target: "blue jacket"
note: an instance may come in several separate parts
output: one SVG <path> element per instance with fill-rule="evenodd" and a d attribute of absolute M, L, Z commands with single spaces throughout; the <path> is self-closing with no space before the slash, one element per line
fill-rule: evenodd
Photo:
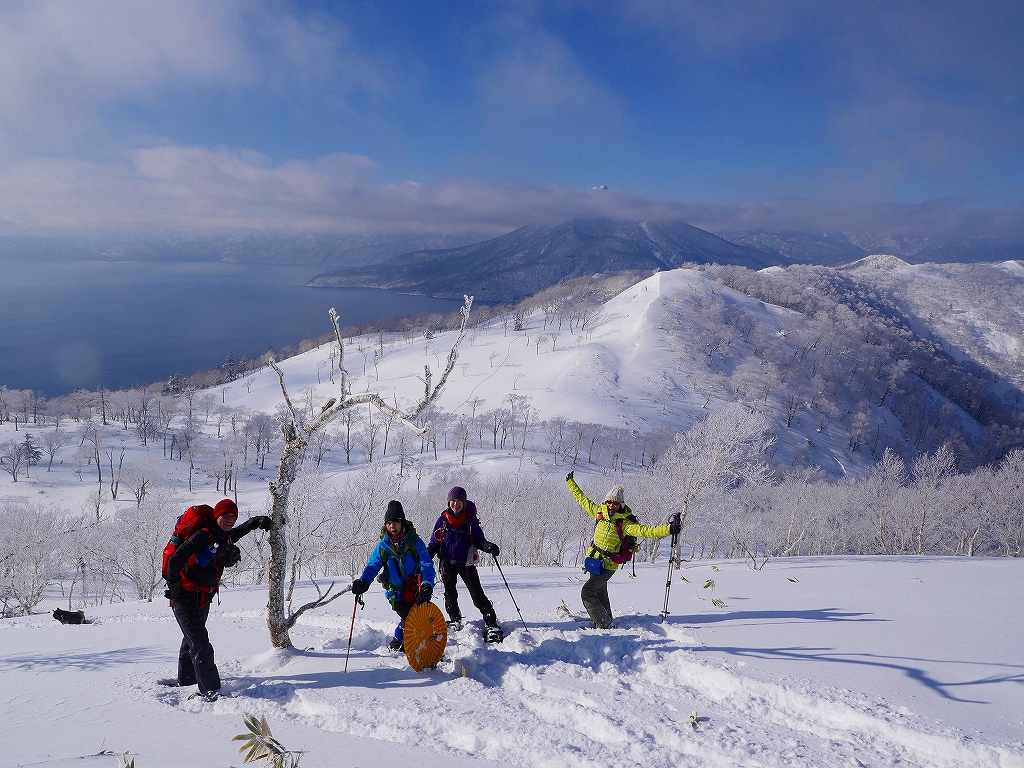
<path fill-rule="evenodd" d="M 417 534 L 412 523 L 405 521 L 405 536 L 397 542 L 392 542 L 382 527 L 381 540 L 374 549 L 360 578 L 369 583 L 383 570 L 381 579 L 388 600 L 393 604 L 402 597 L 403 587 L 407 579 L 419 575 L 422 583 L 433 587 L 435 580 L 435 570 L 426 546 Z"/>
<path fill-rule="evenodd" d="M 485 544 L 486 540 L 478 520 L 476 506 L 472 501 L 466 501 L 464 511 L 465 518 L 458 527 L 451 522 L 452 514 L 448 509 L 440 515 L 435 524 L 428 546 L 429 553 L 437 552 L 443 566 L 446 562 L 455 567 L 467 565 L 475 565 L 478 559 L 477 550 Z"/>

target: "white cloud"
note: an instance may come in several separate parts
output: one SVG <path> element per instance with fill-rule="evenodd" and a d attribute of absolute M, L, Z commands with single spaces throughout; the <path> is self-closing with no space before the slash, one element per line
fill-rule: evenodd
<path fill-rule="evenodd" d="M 71 230 L 133 230 L 163 227 L 187 230 L 225 230 L 244 229 L 301 232 L 390 232 L 406 230 L 509 229 L 531 221 L 554 222 L 577 216 L 619 216 L 661 218 L 681 215 L 683 208 L 679 203 L 609 191 L 578 192 L 567 188 L 449 178 L 430 185 L 413 182 L 382 183 L 372 180 L 375 162 L 365 157 L 337 153 L 312 162 L 296 161 L 274 165 L 257 152 L 211 151 L 194 147 L 161 146 L 133 152 L 114 166 L 79 160 L 31 159 L 15 163 L 0 179 L 0 219 L 6 232 L 38 233 Z"/>
<path fill-rule="evenodd" d="M 690 203 L 603 189 L 581 191 L 558 186 L 538 186 L 521 181 L 491 182 L 465 178 L 448 178 L 428 184 L 411 181 L 383 183 L 374 179 L 376 164 L 368 157 L 340 153 L 317 159 L 274 164 L 258 152 L 218 150 L 167 145 L 134 151 L 115 164 L 59 159 L 34 159 L 18 162 L 0 176 L 0 234 L 46 234 L 73 231 L 143 231 L 162 228 L 189 231 L 269 231 L 299 233 L 390 233 L 406 231 L 506 231 L 527 223 L 557 223 L 571 218 L 603 216 L 641 220 L 680 219 L 711 231 L 754 228 L 874 231 L 941 234 L 1021 234 L 1021 210 L 982 210 L 961 199 L 932 201 L 915 205 L 852 204 L 791 199 Z"/>
<path fill-rule="evenodd" d="M 504 13 L 493 17 L 486 26 L 478 30 L 479 37 L 476 43 L 485 53 L 481 58 L 477 84 L 483 109 L 496 114 L 503 120 L 513 113 L 517 118 L 552 117 L 563 119 L 570 115 L 601 114 L 606 116 L 619 113 L 618 99 L 613 93 L 588 75 L 582 63 L 569 45 L 524 13 Z"/>
<path fill-rule="evenodd" d="M 145 97 L 153 88 L 173 78 L 198 79 L 234 79 L 246 72 L 244 48 L 230 31 L 233 3 L 220 4 L 189 0 L 171 4 L 150 0 L 129 3 L 85 0 L 73 3 L 47 0 L 3 5 L 0 9 L 0 79 L 5 83 L 0 92 L 0 130 L 6 138 L 31 136 L 39 132 L 56 135 L 75 130 L 81 122 L 93 120 L 92 111 L 107 100 L 128 96 Z"/>
<path fill-rule="evenodd" d="M 487 64 L 479 79 L 483 100 L 489 104 L 506 108 L 545 112 L 555 109 L 583 107 L 604 96 L 599 88 L 591 83 L 569 48 L 560 41 L 536 29 L 526 29 L 513 40 L 507 41 L 505 49 Z M 518 29 L 519 25 L 513 24 L 505 27 L 506 34 Z"/>
<path fill-rule="evenodd" d="M 344 49 L 346 31 L 338 24 L 323 17 L 300 18 L 278 0 L 255 4 L 236 0 L 94 0 L 29 0 L 0 4 L 0 152 L 15 157 L 19 149 L 38 150 L 97 127 L 118 133 L 118 108 L 126 104 L 153 104 L 174 96 L 187 100 L 193 89 L 216 87 L 235 89 L 254 86 L 283 90 L 301 81 L 336 73 L 372 91 L 381 87 L 381 79 L 371 63 Z M 177 105 L 187 112 L 189 104 Z"/>

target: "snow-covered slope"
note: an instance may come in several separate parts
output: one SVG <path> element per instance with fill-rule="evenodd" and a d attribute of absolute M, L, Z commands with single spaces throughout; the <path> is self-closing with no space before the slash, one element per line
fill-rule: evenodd
<path fill-rule="evenodd" d="M 577 334 L 544 327 L 539 314 L 531 318 L 525 332 L 506 332 L 498 325 L 471 333 L 459 350 L 459 362 L 438 402 L 441 408 L 456 413 L 469 413 L 472 398 L 482 398 L 484 409 L 499 407 L 509 394 L 526 395 L 542 419 L 560 416 L 641 430 L 663 421 L 680 425 L 695 420 L 688 401 L 665 403 L 655 382 L 664 381 L 677 359 L 665 326 L 667 302 L 678 302 L 681 295 L 709 289 L 713 281 L 692 269 L 659 273 L 629 289 L 607 303 L 592 330 Z M 439 334 L 425 344 L 421 337 L 413 343 L 389 341 L 377 366 L 369 365 L 362 375 L 360 346 L 373 355 L 374 337 L 346 342 L 346 368 L 353 373 L 352 393 L 375 388 L 388 402 L 396 395 L 400 401 L 411 402 L 422 394 L 422 367 L 429 364 L 436 377 L 442 369 L 455 333 Z M 283 401 L 276 374 L 267 370 L 247 380 L 227 386 L 227 403 L 242 399 L 247 406 L 271 412 Z M 334 395 L 337 387 L 327 382 L 317 383 L 317 364 L 329 351 L 324 347 L 281 363 L 291 392 L 314 387 L 321 400 Z M 752 305 L 760 303 L 741 297 Z"/>
<path fill-rule="evenodd" d="M 458 414 L 477 413 L 502 406 L 511 395 L 527 398 L 541 420 L 560 417 L 641 432 L 686 430 L 711 409 L 729 402 L 729 393 L 704 371 L 694 368 L 680 350 L 702 345 L 703 322 L 688 326 L 692 301 L 709 297 L 757 323 L 765 335 L 783 338 L 803 316 L 756 300 L 722 285 L 698 270 L 682 269 L 659 273 L 631 287 L 605 304 L 599 316 L 583 331 L 558 330 L 552 323 L 545 327 L 543 313 L 535 312 L 522 332 L 514 332 L 498 323 L 472 331 L 459 349 L 459 361 L 438 402 L 440 408 Z M 422 367 L 428 364 L 437 379 L 456 334 L 449 332 L 428 340 L 390 339 L 382 347 L 376 337 L 346 341 L 346 367 L 353 375 L 351 392 L 376 391 L 388 402 L 412 403 L 422 395 Z M 819 433 L 811 422 L 798 420 L 791 429 L 779 430 L 778 462 L 816 463 L 836 476 L 868 466 L 875 457 L 848 451 L 846 434 L 837 429 Z M 324 366 L 330 353 L 326 345 L 282 363 L 292 397 L 312 387 L 320 403 L 337 394 L 337 386 L 328 381 Z M 283 402 L 277 375 L 268 369 L 226 386 L 225 402 L 272 412 Z M 722 348 L 717 366 L 725 374 L 750 361 L 751 346 L 740 342 Z M 764 404 L 776 427 L 785 419 L 777 393 Z M 384 355 L 373 365 L 375 351 Z"/>
<path fill-rule="evenodd" d="M 508 635 L 503 645 L 483 645 L 478 620 L 452 636 L 439 668 L 418 673 L 385 648 L 395 619 L 376 584 L 367 596 L 367 609 L 358 612 L 346 674 L 351 599 L 305 615 L 292 635 L 300 651 L 269 651 L 264 615 L 265 589 L 229 589 L 211 615 L 210 630 L 229 697 L 210 704 L 187 698 L 195 689 L 162 688 L 155 679 L 174 674 L 179 634 L 166 603 L 128 603 L 89 609 L 92 625 L 63 627 L 46 615 L 1 621 L 0 766 L 116 766 L 120 753 L 135 753 L 138 768 L 242 764 L 232 737 L 243 731 L 243 714 L 265 715 L 275 736 L 290 750 L 308 749 L 302 765 L 587 767 L 792 766 L 815 768 L 840 765 L 1015 768 L 1024 765 L 1024 699 L 1017 653 L 1024 631 L 1020 611 L 1006 610 L 1024 585 L 1018 562 L 1006 559 L 835 558 L 773 561 L 756 573 L 738 561 L 687 563 L 673 579 L 669 622 L 658 622 L 665 581 L 664 567 L 639 564 L 636 580 L 619 573 L 609 587 L 619 627 L 599 632 L 557 612 L 562 600 L 578 612 L 580 577 L 575 568 L 503 568 L 529 629 L 520 622 L 498 572 L 483 568 L 483 581 Z M 315 595 L 307 582 L 296 599 Z M 711 605 L 711 593 L 725 602 L 722 609 Z"/>
<path fill-rule="evenodd" d="M 557 612 L 562 602 L 579 615 L 581 574 L 575 567 L 503 567 L 529 630 L 524 629 L 501 574 L 483 567 L 483 581 L 509 637 L 499 646 L 482 645 L 478 620 L 452 638 L 440 667 L 418 675 L 385 648 L 396 620 L 375 583 L 355 621 L 349 672 L 343 673 L 354 606 L 349 596 L 303 616 L 291 635 L 297 651 L 271 650 L 265 620 L 266 588 L 226 588 L 209 624 L 229 696 L 210 705 L 187 697 L 192 691 L 156 687 L 155 679 L 173 675 L 180 635 L 164 600 L 85 606 L 94 624 L 62 627 L 46 613 L 0 621 L 0 766 L 116 766 L 120 753 L 135 753 L 138 767 L 242 764 L 231 737 L 243 731 L 243 714 L 265 714 L 275 735 L 290 749 L 308 749 L 302 765 L 587 766 L 926 766 L 1015 768 L 1024 765 L 1024 695 L 1019 658 L 1024 618 L 1014 607 L 1024 584 L 1019 558 L 777 558 L 755 572 L 744 561 L 693 561 L 671 577 L 670 619 L 659 623 L 666 577 L 664 552 L 657 564 L 636 563 L 636 579 L 623 569 L 609 586 L 618 627 L 600 632 Z M 496 321 L 468 333 L 439 405 L 455 414 L 499 408 L 508 396 L 528 397 L 539 417 L 590 420 L 631 430 L 682 429 L 728 397 L 701 384 L 703 374 L 680 364 L 685 349 L 716 342 L 687 321 L 712 305 L 753 317 L 767 334 L 786 340 L 803 317 L 724 288 L 700 272 L 681 270 L 657 274 L 611 300 L 583 332 L 544 328 L 541 311 L 518 333 Z M 350 339 L 345 346 L 353 393 L 370 389 L 407 404 L 420 396 L 425 363 L 438 376 L 454 336 Z M 0 476 L 0 502 L 43 502 L 132 521 L 140 514 L 131 497 L 95 502 L 96 478 L 69 458 L 49 473 L 41 465 L 17 483 Z M 102 435 L 107 447 L 125 443 L 129 463 L 149 453 L 183 506 L 220 497 L 213 480 L 197 472 L 188 492 L 187 461 L 165 460 L 158 440 L 145 447 L 113 423 Z M 290 393 L 300 409 L 309 396 L 314 408 L 338 391 L 330 376 L 330 349 L 324 346 L 282 363 Z M 218 404 L 272 413 L 283 401 L 276 373 L 264 370 L 212 392 Z M 779 451 L 795 456 L 801 441 L 813 436 L 818 461 L 866 462 L 808 426 L 798 424 L 781 435 Z M 265 510 L 273 456 L 263 471 L 250 465 L 239 481 L 243 516 Z M 532 469 L 529 456 L 476 450 L 467 462 L 482 476 Z M 335 452 L 326 458 L 324 477 L 338 488 L 367 465 L 348 465 Z M 726 373 L 746 360 L 738 340 L 715 357 L 715 372 Z M 39 608 L 67 606 L 66 587 L 54 585 Z M 460 470 L 458 453 L 448 449 L 435 465 Z M 0 426 L 0 442 L 25 435 L 7 424 Z M 295 603 L 315 594 L 312 584 L 302 582 Z M 782 405 L 768 397 L 766 407 L 778 423 Z M 566 494 L 560 470 L 550 494 Z M 596 481 L 577 468 L 589 491 Z M 463 593 L 467 618 L 477 617 Z"/>
<path fill-rule="evenodd" d="M 915 330 L 924 337 L 938 341 L 946 352 L 961 360 L 970 360 L 983 365 L 1019 388 L 1024 386 L 1024 274 L 1024 268 L 1018 260 L 991 264 L 908 264 L 892 257 L 870 257 L 844 268 L 870 285 L 892 296 L 913 320 Z M 886 259 L 871 263 L 869 259 Z"/>

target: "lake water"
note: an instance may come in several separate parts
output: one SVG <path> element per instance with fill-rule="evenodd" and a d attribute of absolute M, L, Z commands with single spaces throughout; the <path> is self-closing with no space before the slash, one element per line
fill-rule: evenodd
<path fill-rule="evenodd" d="M 258 356 L 271 347 L 287 347 L 332 331 L 328 311 L 333 306 L 338 312 L 342 326 L 380 319 L 428 312 L 455 311 L 461 302 L 368 289 L 306 287 L 308 279 L 322 270 L 315 267 L 214 264 L 179 264 L 68 262 L 26 265 L 0 261 L 0 384 L 11 388 L 36 390 L 51 398 L 79 388 L 95 389 L 101 385 L 113 390 L 216 367 L 228 357 Z"/>

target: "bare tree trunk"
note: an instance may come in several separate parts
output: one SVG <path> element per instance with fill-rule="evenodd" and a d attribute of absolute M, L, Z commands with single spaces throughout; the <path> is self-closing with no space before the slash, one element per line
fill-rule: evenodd
<path fill-rule="evenodd" d="M 268 624 L 272 645 L 278 648 L 292 648 L 289 631 L 297 619 L 297 615 L 286 618 L 284 591 L 287 556 L 286 512 L 290 487 L 296 476 L 306 444 L 305 440 L 288 424 L 281 428 L 285 437 L 285 444 L 282 452 L 277 480 L 270 483 L 272 502 L 271 516 L 273 520 L 269 538 L 270 554 L 268 566 Z"/>
<path fill-rule="evenodd" d="M 333 593 L 334 583 L 324 592 L 317 586 L 318 598 L 292 611 L 286 606 L 285 585 L 288 559 L 286 530 L 288 501 L 291 487 L 299 472 L 309 437 L 325 427 L 335 415 L 361 404 L 372 404 L 386 416 L 400 421 L 420 435 L 426 430 L 413 422 L 438 396 L 456 363 L 458 346 L 464 336 L 473 298 L 466 295 L 462 313 L 461 327 L 449 353 L 446 369 L 435 387 L 431 387 L 432 376 L 429 366 L 425 366 L 425 389 L 423 398 L 411 413 L 405 413 L 383 401 L 375 392 L 354 396 L 349 395 L 343 363 L 343 346 L 336 312 L 332 307 L 330 315 L 338 345 L 339 397 L 328 401 L 317 416 L 303 427 L 295 411 L 286 387 L 283 373 L 272 357 L 268 362 L 278 375 L 282 392 L 290 417 L 289 422 L 281 425 L 284 440 L 277 479 L 270 483 L 272 525 L 269 538 L 270 556 L 268 566 L 268 627 L 273 647 L 291 649 L 290 630 L 305 611 L 323 606 L 351 590 L 350 586 Z"/>

